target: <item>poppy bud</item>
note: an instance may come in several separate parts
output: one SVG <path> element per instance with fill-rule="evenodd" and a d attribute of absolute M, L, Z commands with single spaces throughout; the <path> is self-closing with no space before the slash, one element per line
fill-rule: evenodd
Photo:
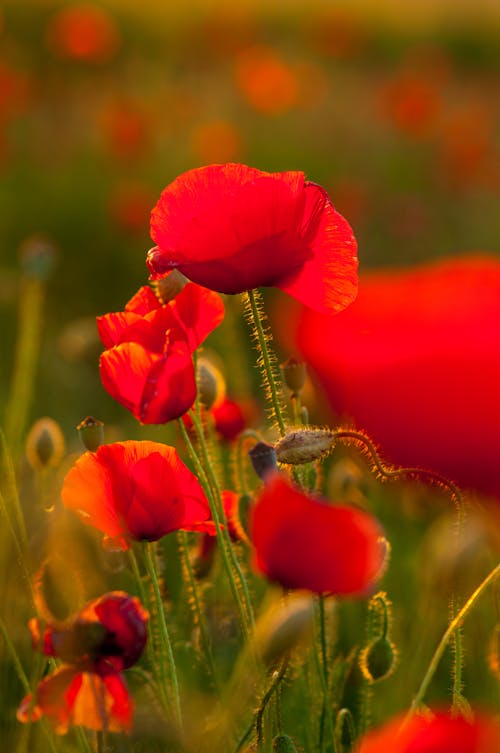
<path fill-rule="evenodd" d="M 26 454 L 29 462 L 35 470 L 58 465 L 64 454 L 65 450 L 65 443 L 63 434 L 58 424 L 51 418 L 46 417 L 38 420 L 34 423 L 28 434 L 26 442 Z"/>
<path fill-rule="evenodd" d="M 45 236 L 36 234 L 25 239 L 21 245 L 20 250 L 20 256 L 23 270 L 28 277 L 40 280 L 46 280 L 52 271 L 54 265 L 56 253 L 55 248 L 51 241 Z"/>
<path fill-rule="evenodd" d="M 273 753 L 296 753 L 297 749 L 291 738 L 285 734 L 280 734 L 275 736 L 272 743 L 273 749 Z"/>
<path fill-rule="evenodd" d="M 274 447 L 263 442 L 258 442 L 248 453 L 254 469 L 257 475 L 263 480 L 271 473 L 277 471 L 277 455 Z"/>
<path fill-rule="evenodd" d="M 275 446 L 277 458 L 279 462 L 289 464 L 302 464 L 314 461 L 320 458 L 332 449 L 334 442 L 334 433 L 328 430 L 318 429 L 314 430 L 304 429 L 289 433 L 282 438 Z"/>
<path fill-rule="evenodd" d="M 312 627 L 312 619 L 314 603 L 311 595 L 302 593 L 289 595 L 285 603 L 280 601 L 272 605 L 258 620 L 255 630 L 255 643 L 258 655 L 266 666 L 273 666 L 283 659 L 287 657 L 296 646 L 307 637 Z"/>
<path fill-rule="evenodd" d="M 210 410 L 214 405 L 221 403 L 225 396 L 225 382 L 222 373 L 207 358 L 198 358 L 196 378 L 200 400 L 203 406 L 206 410 Z"/>
<path fill-rule="evenodd" d="M 286 385 L 292 392 L 292 396 L 296 396 L 300 393 L 304 386 L 306 378 L 306 367 L 305 362 L 299 360 L 291 357 L 281 365 L 282 374 Z"/>
<path fill-rule="evenodd" d="M 88 416 L 80 422 L 76 428 L 78 431 L 83 444 L 89 452 L 95 452 L 104 440 L 104 423 L 98 419 L 91 416 Z"/>
<path fill-rule="evenodd" d="M 374 640 L 367 646 L 362 651 L 359 659 L 360 667 L 364 677 L 371 683 L 387 678 L 392 672 L 396 663 L 396 652 L 394 647 L 390 640 L 385 636 L 380 636 Z"/>
<path fill-rule="evenodd" d="M 154 291 L 157 297 L 162 304 L 165 304 L 174 299 L 178 295 L 188 282 L 188 280 L 182 273 L 177 270 L 173 270 L 163 277 L 155 281 L 153 285 Z"/>

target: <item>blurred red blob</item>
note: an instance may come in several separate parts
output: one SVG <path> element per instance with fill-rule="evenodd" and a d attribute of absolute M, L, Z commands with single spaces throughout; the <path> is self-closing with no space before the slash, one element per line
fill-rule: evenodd
<path fill-rule="evenodd" d="M 100 7 L 90 4 L 80 4 L 69 6 L 61 9 L 52 16 L 47 25 L 46 34 L 47 43 L 50 49 L 57 57 L 93 63 L 105 63 L 110 61 L 118 50 L 120 43 L 120 35 L 116 24 L 112 17 Z"/>
<path fill-rule="evenodd" d="M 500 402 L 497 397 L 500 377 L 500 259 L 485 256 L 440 261 L 410 269 L 372 271 L 362 277 L 359 296 L 351 307 L 335 317 L 324 317 L 304 309 L 298 327 L 298 344 L 305 358 L 317 375 L 336 414 L 354 419 L 356 425 L 370 434 L 388 460 L 403 466 L 417 466 L 443 474 L 462 485 L 487 494 L 500 496 L 500 435 L 497 428 L 500 423 Z"/>
<path fill-rule="evenodd" d="M 31 91 L 31 82 L 29 77 L 26 73 L 15 69 L 0 60 L 0 123 L 8 120 L 24 111 L 29 102 Z"/>
<path fill-rule="evenodd" d="M 265 486 L 257 499 L 251 515 L 251 539 L 255 549 L 254 561 L 256 568 L 270 579 L 289 589 L 306 589 L 313 592 L 346 595 L 362 594 L 367 591 L 381 571 L 384 559 L 384 549 L 381 528 L 375 519 L 360 509 L 330 504 L 325 500 L 314 498 L 295 488 L 281 474 L 275 474 Z"/>
<path fill-rule="evenodd" d="M 149 218 L 151 205 L 154 203 L 154 196 L 150 186 L 137 182 L 124 182 L 116 185 L 109 196 L 108 202 L 109 212 L 112 219 L 119 228 L 126 232 L 138 233 L 143 233 L 147 225 Z"/>
<path fill-rule="evenodd" d="M 452 717 L 443 712 L 438 712 L 435 717 L 414 716 L 406 725 L 402 726 L 403 718 L 399 717 L 391 721 L 379 730 L 371 731 L 362 741 L 357 753 L 416 753 L 467 753 L 491 753 L 500 749 L 500 727 L 493 717 L 489 717 L 483 714 L 476 715 L 472 722 L 460 716 Z"/>
<path fill-rule="evenodd" d="M 212 418 L 213 416 L 216 431 L 220 434 L 223 439 L 230 441 L 236 439 L 246 426 L 246 419 L 244 411 L 240 403 L 226 397 L 220 402 L 215 404 L 211 410 Z"/>
<path fill-rule="evenodd" d="M 100 124 L 109 154 L 120 159 L 140 158 L 146 153 L 151 142 L 151 125 L 149 117 L 143 107 L 135 100 L 123 98 L 108 104 L 105 110 L 100 115 Z"/>
<path fill-rule="evenodd" d="M 491 111 L 486 107 L 478 104 L 474 105 L 469 104 L 465 107 L 448 113 L 443 120 L 438 142 L 438 162 L 443 180 L 454 188 L 465 188 L 478 185 L 487 186 L 498 186 L 499 171 L 498 167 L 499 157 L 494 153 L 493 138 L 493 117 Z"/>
<path fill-rule="evenodd" d="M 104 387 L 112 397 L 133 413 L 138 420 L 147 424 L 164 423 L 179 417 L 189 409 L 194 402 L 196 390 L 192 353 L 224 317 L 224 307 L 219 295 L 190 282 L 168 303 L 162 304 L 151 288 L 144 285 L 126 305 L 124 312 L 107 314 L 97 318 L 99 335 L 106 349 L 100 359 L 100 375 Z"/>
<path fill-rule="evenodd" d="M 194 154 L 199 161 L 203 163 L 221 163 L 235 160 L 240 156 L 243 148 L 241 135 L 235 125 L 227 121 L 221 120 L 215 120 L 199 124 L 193 131 L 191 135 L 191 147 Z"/>
<path fill-rule="evenodd" d="M 147 622 L 150 617 L 137 598 L 116 590 L 90 602 L 69 621 L 42 626 L 38 619 L 31 620 L 30 625 L 34 646 L 47 655 L 61 659 L 63 663 L 56 671 L 46 677 L 38 684 L 34 700 L 31 694 L 23 699 L 17 713 L 18 720 L 22 722 L 35 721 L 45 714 L 59 734 L 66 733 L 70 725 L 82 725 L 94 730 L 130 732 L 133 715 L 133 702 L 129 695 L 121 672 L 136 663 L 141 656 L 147 640 Z"/>
<path fill-rule="evenodd" d="M 157 246 L 148 253 L 147 263 L 154 279 L 175 267 L 189 278 L 209 288 L 225 293 L 237 293 L 260 286 L 275 286 L 317 311 L 334 312 L 344 308 L 355 298 L 357 286 L 357 245 L 350 226 L 335 210 L 325 190 L 305 179 L 301 172 L 268 173 L 239 164 L 230 163 L 195 169 L 181 175 L 164 190 L 151 216 L 151 235 Z"/>
<path fill-rule="evenodd" d="M 249 104 L 257 110 L 270 115 L 276 115 L 286 112 L 296 104 L 299 96 L 299 83 L 293 68 L 286 63 L 274 49 L 261 46 L 255 46 L 247 49 L 238 56 L 235 65 L 235 77 L 237 88 Z"/>
<path fill-rule="evenodd" d="M 441 95 L 437 82 L 428 74 L 424 75 L 411 71 L 403 71 L 399 76 L 385 85 L 379 93 L 380 109 L 383 115 L 391 122 L 394 127 L 407 135 L 418 138 L 428 135 L 435 126 L 441 107 Z"/>
<path fill-rule="evenodd" d="M 131 540 L 142 541 L 155 541 L 176 530 L 194 530 L 214 533 L 214 525 L 210 518 L 210 512 L 207 500 L 197 479 L 182 462 L 173 447 L 150 441 L 128 441 L 100 446 L 96 453 L 86 452 L 65 477 L 62 492 L 64 506 L 76 512 L 84 523 L 105 533 L 104 546 L 127 550 Z"/>

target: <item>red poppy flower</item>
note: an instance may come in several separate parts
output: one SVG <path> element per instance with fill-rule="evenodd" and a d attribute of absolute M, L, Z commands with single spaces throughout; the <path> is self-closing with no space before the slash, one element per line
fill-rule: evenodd
<path fill-rule="evenodd" d="M 82 4 L 59 9 L 50 20 L 47 27 L 47 39 L 49 47 L 58 57 L 78 60 L 94 63 L 106 63 L 115 55 L 120 43 L 120 36 L 116 25 L 112 17 L 99 7 L 89 4 Z"/>
<path fill-rule="evenodd" d="M 142 287 L 126 305 L 124 312 L 107 314 L 97 319 L 98 332 L 107 350 L 100 357 L 100 372 L 103 385 L 110 395 L 132 412 L 137 419 L 144 423 L 163 423 L 178 417 L 192 406 L 196 393 L 196 386 L 191 354 L 220 322 L 225 314 L 221 298 L 215 293 L 190 282 L 174 299 L 163 305 L 149 287 Z"/>
<path fill-rule="evenodd" d="M 106 445 L 101 445 L 95 453 L 87 452 L 81 456 L 64 480 L 62 495 L 64 505 L 77 513 L 85 524 L 92 526 L 105 533 L 105 543 L 111 543 L 118 548 L 127 549 L 130 539 L 154 541 L 175 530 L 195 530 L 214 532 L 214 525 L 210 518 L 209 506 L 203 491 L 196 478 L 182 462 L 173 447 L 150 441 L 127 441 Z"/>
<path fill-rule="evenodd" d="M 35 645 L 48 655 L 61 658 L 65 664 L 38 683 L 34 699 L 31 694 L 23 699 L 17 713 L 18 720 L 22 722 L 36 721 L 43 715 L 47 716 L 59 734 L 65 733 L 71 725 L 83 725 L 93 730 L 130 731 L 133 714 L 133 704 L 120 671 L 131 666 L 139 659 L 147 640 L 146 624 L 149 617 L 137 598 L 118 591 L 109 593 L 89 603 L 67 623 L 50 625 L 41 630 L 39 620 L 31 620 L 30 627 Z"/>
<path fill-rule="evenodd" d="M 154 279 L 173 268 L 177 268 L 189 278 L 209 288 L 225 293 L 237 293 L 260 286 L 275 286 L 314 309 L 331 313 L 345 308 L 355 297 L 357 288 L 357 271 L 356 242 L 348 223 L 335 210 L 325 190 L 319 186 L 306 180 L 301 172 L 268 173 L 239 164 L 230 163 L 194 169 L 180 176 L 164 190 L 151 216 L 151 235 L 157 246 L 148 253 L 147 263 Z"/>
<path fill-rule="evenodd" d="M 440 712 L 433 718 L 414 716 L 406 726 L 402 727 L 403 719 L 399 717 L 385 725 L 382 729 L 370 732 L 362 741 L 358 753 L 385 753 L 389 750 L 393 753 L 443 753 L 447 751 L 455 753 L 490 753 L 500 749 L 500 727 L 493 718 L 478 714 L 472 722 L 461 717 L 450 717 L 447 713 Z"/>
<path fill-rule="evenodd" d="M 408 270 L 374 271 L 363 276 L 359 297 L 349 309 L 335 317 L 322 317 L 304 310 L 298 329 L 299 346 L 321 381 L 336 413 L 349 416 L 377 442 L 388 459 L 403 466 L 418 466 L 439 472 L 461 484 L 487 494 L 500 495 L 500 436 L 496 428 L 500 423 L 498 388 L 500 381 L 500 260 L 490 257 L 480 256 L 439 262 Z"/>
<path fill-rule="evenodd" d="M 255 550 L 255 563 L 257 568 L 271 580 L 291 589 L 307 589 L 316 593 L 359 594 L 365 591 L 381 571 L 384 555 L 379 524 L 367 513 L 358 509 L 330 504 L 324 500 L 315 499 L 290 485 L 283 475 L 276 474 L 265 486 L 258 499 L 252 512 L 251 537 Z"/>
<path fill-rule="evenodd" d="M 225 439 L 229 441 L 233 440 L 244 430 L 246 423 L 245 416 L 239 403 L 238 403 L 226 397 L 220 402 L 212 407 L 211 411 L 214 421 L 216 431 Z"/>

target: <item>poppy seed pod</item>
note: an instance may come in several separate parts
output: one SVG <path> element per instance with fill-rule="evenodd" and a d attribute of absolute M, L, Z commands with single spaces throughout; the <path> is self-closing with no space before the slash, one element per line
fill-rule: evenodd
<path fill-rule="evenodd" d="M 277 458 L 276 451 L 274 447 L 263 442 L 258 442 L 248 453 L 254 469 L 257 475 L 264 481 L 268 475 L 277 471 Z"/>
<path fill-rule="evenodd" d="M 31 466 L 36 470 L 49 467 L 53 467 L 59 464 L 65 452 L 65 443 L 63 434 L 57 422 L 50 418 L 44 417 L 35 422 L 29 432 L 26 441 L 26 455 Z"/>
<path fill-rule="evenodd" d="M 281 365 L 281 369 L 286 386 L 290 389 L 292 396 L 298 395 L 300 393 L 304 386 L 307 374 L 305 362 L 291 357 Z"/>
<path fill-rule="evenodd" d="M 104 423 L 98 419 L 91 416 L 87 416 L 76 427 L 82 442 L 87 450 L 94 453 L 104 441 Z"/>
<path fill-rule="evenodd" d="M 279 462 L 287 464 L 302 464 L 314 461 L 320 458 L 331 450 L 334 444 L 334 435 L 332 431 L 320 429 L 313 430 L 304 429 L 289 433 L 282 438 L 275 446 L 276 455 Z"/>

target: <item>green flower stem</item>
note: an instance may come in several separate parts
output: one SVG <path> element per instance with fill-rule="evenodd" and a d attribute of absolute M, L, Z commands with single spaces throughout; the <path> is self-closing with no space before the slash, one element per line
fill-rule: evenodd
<path fill-rule="evenodd" d="M 441 639 L 437 647 L 431 660 L 425 675 L 415 696 L 403 724 L 406 724 L 416 711 L 422 702 L 441 659 L 448 642 L 455 631 L 461 624 L 481 595 L 500 573 L 500 562 L 486 577 L 476 589 L 458 612 L 448 626 Z"/>
<path fill-rule="evenodd" d="M 159 661 L 161 666 L 159 668 L 162 686 L 168 696 L 166 689 L 168 685 L 167 672 L 168 670 L 176 722 L 181 730 L 182 724 L 179 687 L 174 657 L 166 620 L 162 596 L 161 594 L 153 544 L 149 543 L 145 543 L 143 550 L 146 568 L 153 588 L 160 635 L 159 647 L 160 653 Z"/>
<path fill-rule="evenodd" d="M 318 599 L 319 629 L 319 640 L 321 655 L 319 655 L 318 648 L 318 642 L 315 640 L 315 654 L 319 672 L 323 696 L 320 720 L 320 726 L 319 747 L 320 751 L 325 751 L 325 719 L 327 719 L 329 728 L 330 738 L 333 742 L 334 734 L 334 730 L 332 717 L 329 708 L 329 689 L 328 662 L 326 630 L 325 597 L 321 594 Z"/>
<path fill-rule="evenodd" d="M 271 404 L 272 412 L 281 436 L 286 435 L 286 429 L 282 399 L 282 392 L 280 383 L 274 367 L 275 359 L 268 346 L 268 342 L 272 339 L 269 331 L 264 329 L 263 322 L 265 318 L 263 311 L 261 295 L 257 289 L 253 289 L 246 292 L 249 314 L 248 319 L 253 328 L 253 335 L 259 354 L 258 364 L 261 368 L 264 384 L 268 398 Z"/>
<path fill-rule="evenodd" d="M 228 578 L 233 596 L 237 605 L 239 611 L 241 627 L 244 637 L 248 641 L 250 637 L 250 632 L 247 624 L 251 619 L 251 613 L 247 613 L 242 601 L 239 587 L 238 587 L 228 551 L 234 555 L 231 545 L 228 548 L 225 536 L 226 528 L 222 528 L 218 505 L 204 468 L 194 448 L 190 438 L 182 420 L 178 418 L 178 424 L 189 454 L 194 466 L 196 474 L 206 494 L 215 526 L 218 546 Z M 193 413 L 193 418 L 196 418 Z"/>
<path fill-rule="evenodd" d="M 7 506 L 2 494 L 0 494 L 0 518 L 3 515 L 12 538 L 14 546 L 16 557 L 23 579 L 25 582 L 30 597 L 32 608 L 36 611 L 35 601 L 32 580 L 28 568 L 25 555 L 14 526 L 12 523 Z"/>
<path fill-rule="evenodd" d="M 149 638 L 146 644 L 146 654 L 149 666 L 155 676 L 157 688 L 161 697 L 164 708 L 169 708 L 168 698 L 165 694 L 165 690 L 158 675 L 159 671 L 158 663 L 156 660 L 153 641 Z M 128 549 L 127 555 L 131 569 L 137 584 L 141 601 L 144 607 L 150 608 L 150 600 L 146 592 L 135 553 L 132 549 Z"/>
<path fill-rule="evenodd" d="M 28 547 L 28 541 L 25 523 L 20 503 L 17 487 L 14 466 L 4 433 L 0 428 L 0 491 L 4 498 L 6 514 L 15 521 L 14 531 L 17 528 L 21 544 L 22 550 L 27 551 Z"/>
<path fill-rule="evenodd" d="M 19 326 L 9 400 L 6 410 L 5 428 L 12 450 L 13 456 L 17 457 L 32 402 L 37 364 L 40 349 L 42 314 L 45 291 L 45 285 L 43 281 L 26 276 L 22 281 L 19 299 Z"/>
<path fill-rule="evenodd" d="M 214 686 L 218 697 L 220 697 L 220 687 L 218 682 L 209 634 L 205 618 L 203 611 L 201 597 L 198 584 L 194 574 L 192 564 L 189 556 L 187 536 L 186 531 L 178 531 L 178 540 L 183 569 L 185 573 L 188 585 L 190 596 L 190 601 L 192 604 L 196 622 L 200 630 L 200 634 L 203 651 Z"/>
<path fill-rule="evenodd" d="M 272 677 L 272 681 L 269 687 L 265 693 L 260 703 L 255 716 L 255 727 L 257 751 L 262 751 L 264 743 L 264 734 L 263 730 L 264 714 L 267 706 L 273 695 L 278 689 L 285 676 L 288 666 L 288 659 L 285 659 L 282 663 L 280 669 L 274 672 Z"/>

